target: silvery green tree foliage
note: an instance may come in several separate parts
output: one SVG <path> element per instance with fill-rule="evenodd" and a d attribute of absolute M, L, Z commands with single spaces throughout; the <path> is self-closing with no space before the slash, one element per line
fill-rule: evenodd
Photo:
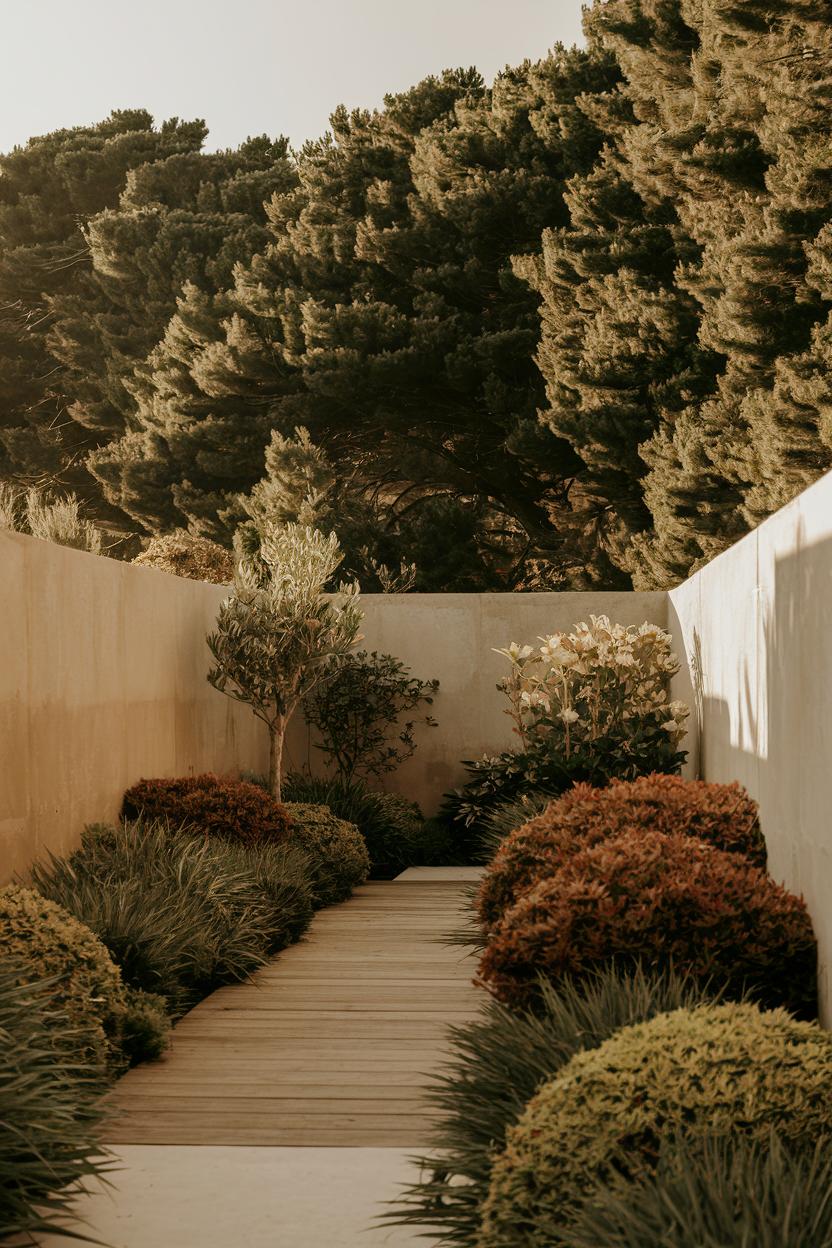
<path fill-rule="evenodd" d="M 358 640 L 358 631 L 363 614 L 358 601 L 358 583 L 341 583 L 336 593 L 327 593 L 327 587 L 343 559 L 335 533 L 325 536 L 318 530 L 292 523 L 267 529 L 262 535 L 258 554 L 239 559 L 232 594 L 221 604 L 216 629 L 206 638 L 215 662 L 207 678 L 216 689 L 247 705 L 267 726 L 270 744 L 269 781 L 270 792 L 280 801 L 283 749 L 287 727 L 300 702 L 322 677 L 331 662 L 347 654 Z"/>

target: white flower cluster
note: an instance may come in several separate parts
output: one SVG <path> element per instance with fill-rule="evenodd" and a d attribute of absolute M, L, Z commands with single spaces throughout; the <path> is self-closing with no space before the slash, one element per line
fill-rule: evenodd
<path fill-rule="evenodd" d="M 690 709 L 681 701 L 668 701 L 667 680 L 679 670 L 679 660 L 671 649 L 671 636 L 657 625 L 646 622 L 639 626 L 612 624 L 607 616 L 592 616 L 569 633 L 557 633 L 539 638 L 539 648 L 514 643 L 498 652 L 511 662 L 511 672 L 500 684 L 511 702 L 509 713 L 524 744 L 557 731 L 563 738 L 567 754 L 571 745 L 604 737 L 632 735 L 640 722 L 662 728 L 674 745 L 682 739 Z"/>

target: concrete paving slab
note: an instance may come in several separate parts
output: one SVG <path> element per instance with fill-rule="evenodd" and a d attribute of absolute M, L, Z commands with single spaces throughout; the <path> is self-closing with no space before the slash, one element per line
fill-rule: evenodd
<path fill-rule="evenodd" d="M 121 1169 L 111 1176 L 112 1190 L 97 1189 L 77 1201 L 76 1212 L 86 1223 L 85 1232 L 113 1248 L 227 1248 L 235 1243 L 250 1248 L 418 1248 L 429 1248 L 433 1242 L 406 1227 L 379 1228 L 374 1220 L 417 1174 L 407 1151 L 388 1148 L 314 1148 L 124 1145 L 111 1149 Z M 40 1241 L 40 1248 L 66 1248 L 67 1239 L 51 1235 Z"/>
<path fill-rule="evenodd" d="M 449 881 L 458 882 L 479 882 L 485 870 L 485 866 L 452 866 L 430 867 L 422 867 L 412 867 L 407 869 L 394 878 L 394 882 L 432 881 L 437 882 Z"/>

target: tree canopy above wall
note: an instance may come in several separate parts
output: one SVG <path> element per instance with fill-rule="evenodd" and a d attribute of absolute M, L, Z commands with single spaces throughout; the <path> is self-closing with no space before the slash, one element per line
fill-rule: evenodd
<path fill-rule="evenodd" d="M 832 35 L 820 4 L 703 6 L 668 0 L 607 0 L 587 10 L 585 49 L 556 48 L 541 61 L 506 69 L 489 88 L 475 70 L 448 70 L 386 100 L 378 112 L 335 110 L 329 134 L 293 153 L 284 139 L 252 138 L 235 151 L 204 152 L 205 126 L 175 119 L 158 126 L 142 111 L 115 113 L 101 124 L 46 135 L 0 159 L 0 476 L 13 482 L 73 488 L 99 520 L 154 536 L 183 529 L 229 544 L 251 491 L 266 475 L 297 494 L 296 428 L 304 428 L 327 466 L 329 510 L 352 569 L 415 562 L 418 590 L 669 586 L 734 540 L 832 465 L 832 276 Z"/>

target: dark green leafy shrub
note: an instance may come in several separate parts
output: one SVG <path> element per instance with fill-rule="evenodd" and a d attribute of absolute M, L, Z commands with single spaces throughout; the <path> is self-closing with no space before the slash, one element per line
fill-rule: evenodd
<path fill-rule="evenodd" d="M 633 830 L 572 853 L 554 873 L 525 892 L 496 925 L 480 962 L 480 979 L 505 1004 L 526 1005 L 534 999 L 539 973 L 556 982 L 564 974 L 578 978 L 614 960 L 624 963 L 636 961 L 657 969 L 671 964 L 734 995 L 748 991 L 764 1005 L 783 1005 L 806 1017 L 816 1013 L 816 943 L 805 904 L 741 855 L 725 852 L 694 838 Z"/>
<path fill-rule="evenodd" d="M 560 1071 L 576 1052 L 597 1047 L 622 1027 L 644 1021 L 666 1011 L 701 1003 L 707 996 L 692 980 L 670 973 L 652 978 L 638 969 L 626 975 L 609 968 L 578 987 L 566 981 L 556 989 L 543 983 L 539 1013 L 515 1013 L 492 1001 L 475 1022 L 452 1029 L 453 1051 L 428 1099 L 439 1110 L 431 1154 L 421 1159 L 420 1182 L 409 1188 L 389 1220 L 437 1230 L 442 1242 L 476 1248 L 482 1205 L 487 1195 L 493 1162 L 505 1144 L 507 1130 L 519 1118 L 538 1087 Z"/>
<path fill-rule="evenodd" d="M 265 962 L 268 952 L 287 943 L 312 913 L 308 893 L 299 879 L 291 879 L 285 909 L 281 900 L 283 856 L 278 856 L 269 868 L 262 853 L 280 854 L 281 844 L 248 851 L 244 846 L 171 829 L 167 824 L 138 822 L 111 827 L 98 825 L 85 830 L 81 848 L 68 859 L 54 859 L 32 872 L 35 885 L 45 895 L 59 902 L 95 931 L 110 951 L 129 985 L 164 996 L 172 1013 L 181 1013 L 219 985 L 240 980 Z M 265 875 L 272 879 L 274 891 L 270 892 Z M 301 869 L 293 855 L 293 871 Z"/>
<path fill-rule="evenodd" d="M 171 1022 L 164 998 L 160 995 L 146 992 L 142 989 L 126 986 L 126 1006 L 119 1030 L 119 1046 L 132 1066 L 146 1060 L 155 1060 L 163 1055 L 170 1042 Z"/>
<path fill-rule="evenodd" d="M 126 1009 L 126 992 L 118 969 L 105 946 L 89 928 L 66 908 L 28 888 L 13 884 L 0 889 L 0 947 L 5 958 L 15 959 L 28 983 L 47 978 L 52 980 L 51 997 L 55 1009 L 65 1016 L 76 1035 L 79 1057 L 105 1070 L 117 1071 L 123 1061 L 119 1048 L 119 1036 Z"/>
<path fill-rule="evenodd" d="M 697 1141 L 669 1139 L 661 1142 L 656 1174 L 639 1184 L 620 1179 L 594 1191 L 573 1224 L 560 1234 L 565 1248 L 641 1248 L 654 1244 L 667 1248 L 703 1248 L 706 1244 L 726 1248 L 832 1248 L 832 1139 L 825 1137 L 813 1147 L 785 1147 L 775 1133 L 761 1141 L 723 1137 Z"/>
<path fill-rule="evenodd" d="M 346 785 L 339 780 L 313 777 L 299 773 L 291 773 L 283 781 L 283 797 L 286 802 L 327 805 L 337 817 L 358 827 L 366 843 L 374 876 L 392 876 L 414 864 L 414 855 L 418 855 L 419 840 L 424 820 L 418 806 L 400 795 L 369 790 L 361 781 Z"/>
<path fill-rule="evenodd" d="M 358 776 L 379 776 L 393 771 L 411 756 L 416 748 L 415 731 L 417 724 L 437 726 L 433 717 L 418 710 L 422 706 L 430 707 L 440 684 L 437 680 L 423 681 L 412 677 L 403 663 L 391 655 L 360 651 L 341 656 L 332 665 L 329 671 L 304 700 L 305 721 L 317 729 L 320 740 L 319 747 L 336 770 L 340 780 L 348 785 Z M 415 719 L 406 718 L 413 711 L 419 711 Z"/>
<path fill-rule="evenodd" d="M 189 826 L 208 836 L 221 837 L 250 845 L 286 840 L 289 824 L 284 807 L 259 786 L 248 782 L 207 773 L 199 776 L 170 779 L 143 779 L 125 792 L 122 814 L 125 819 L 165 819 L 173 826 Z"/>
<path fill-rule="evenodd" d="M 761 868 L 766 866 L 766 846 L 759 826 L 757 805 L 741 786 L 684 779 L 678 776 L 651 775 L 629 782 L 614 781 L 603 789 L 580 783 L 515 829 L 500 846 L 482 882 L 478 902 L 479 917 L 485 929 L 491 929 L 509 907 L 536 881 L 551 876 L 577 848 L 590 845 L 626 830 L 692 835 L 724 850 L 741 853 Z"/>
<path fill-rule="evenodd" d="M 55 1230 L 70 1209 L 73 1199 L 69 1185 L 105 1175 L 110 1164 L 96 1138 L 102 1114 L 100 1069 L 82 1062 L 78 1049 L 88 1046 L 88 1028 L 77 1029 L 72 1018 L 54 1007 L 53 994 L 60 980 L 38 978 L 22 982 L 32 969 L 25 962 L 0 961 L 0 1236 L 36 1236 Z"/>
<path fill-rule="evenodd" d="M 832 1132 L 832 1037 L 816 1024 L 797 1021 L 783 1010 L 764 1012 L 751 1003 L 707 1005 L 677 1010 L 619 1030 L 598 1048 L 576 1054 L 555 1078 L 541 1086 L 508 1136 L 507 1146 L 494 1163 L 488 1197 L 484 1206 L 478 1248 L 549 1248 L 558 1242 L 558 1229 L 572 1220 L 592 1191 L 619 1175 L 637 1182 L 655 1172 L 662 1138 L 677 1133 L 693 1136 L 732 1135 L 764 1140 L 774 1127 L 786 1142 L 811 1143 Z"/>
<path fill-rule="evenodd" d="M 329 807 L 316 804 L 288 803 L 286 808 L 292 823 L 291 839 L 306 855 L 314 905 L 324 906 L 347 899 L 355 887 L 366 880 L 370 869 L 370 860 L 365 841 L 357 827 L 333 814 Z"/>

